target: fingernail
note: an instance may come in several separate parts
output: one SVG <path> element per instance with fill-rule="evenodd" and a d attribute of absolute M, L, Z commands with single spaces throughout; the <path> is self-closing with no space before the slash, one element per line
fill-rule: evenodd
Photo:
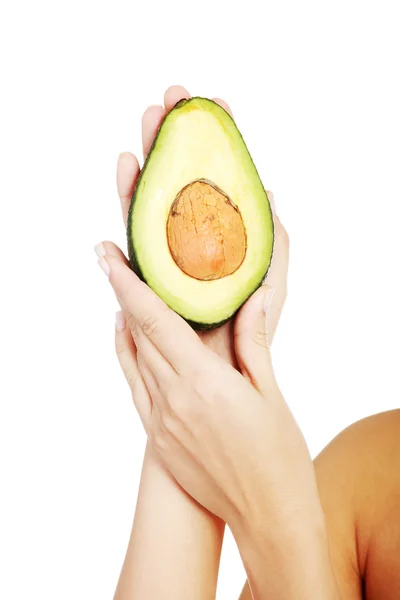
<path fill-rule="evenodd" d="M 107 262 L 104 258 L 105 257 L 101 257 L 98 259 L 98 263 L 100 267 L 106 275 L 108 278 L 110 274 L 110 268 Z"/>
<path fill-rule="evenodd" d="M 122 312 L 123 311 L 117 311 L 115 315 L 115 321 L 116 327 L 119 332 L 123 331 L 126 325 L 125 317 L 124 316 Z"/>
<path fill-rule="evenodd" d="M 103 257 L 106 256 L 106 251 L 104 246 L 103 243 L 98 243 L 94 248 L 94 249 L 96 253 L 99 257 Z"/>
<path fill-rule="evenodd" d="M 266 315 L 267 315 L 272 302 L 273 297 L 275 293 L 275 289 L 271 287 L 267 286 L 266 285 L 267 289 L 264 296 L 263 303 L 263 310 L 265 314 Z"/>
<path fill-rule="evenodd" d="M 273 193 L 271 191 L 267 191 L 267 195 L 270 205 L 272 213 L 276 215 L 276 207 Z"/>

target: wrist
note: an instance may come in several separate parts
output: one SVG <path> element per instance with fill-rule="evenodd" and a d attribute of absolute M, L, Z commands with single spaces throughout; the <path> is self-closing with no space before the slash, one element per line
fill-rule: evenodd
<path fill-rule="evenodd" d="M 283 518 L 279 516 L 263 524 L 258 521 L 236 523 L 232 531 L 238 546 L 255 600 L 270 596 L 280 600 L 341 600 L 330 557 L 328 538 L 322 508 L 312 513 Z"/>

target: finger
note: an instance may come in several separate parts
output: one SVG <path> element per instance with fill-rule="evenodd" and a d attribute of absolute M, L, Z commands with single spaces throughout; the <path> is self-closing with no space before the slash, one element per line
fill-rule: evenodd
<path fill-rule="evenodd" d="M 126 379 L 131 390 L 134 403 L 143 424 L 146 430 L 148 429 L 151 412 L 151 399 L 147 390 L 138 365 L 136 348 L 132 338 L 130 330 L 126 326 L 126 321 L 123 314 L 120 310 L 116 315 L 115 340 L 115 347 L 119 363 Z"/>
<path fill-rule="evenodd" d="M 173 380 L 178 375 L 171 365 L 160 352 L 154 344 L 143 332 L 140 328 L 135 328 L 132 332 L 139 356 L 143 362 L 146 368 L 146 376 L 150 377 L 152 390 L 157 389 L 160 395 L 170 387 Z M 150 392 L 153 398 L 153 394 L 149 387 Z"/>
<path fill-rule="evenodd" d="M 159 402 L 160 391 L 156 381 L 151 371 L 147 365 L 145 360 L 139 351 L 137 354 L 137 363 L 142 377 L 149 395 L 151 399 L 152 409 L 152 417 L 154 414 L 154 406 L 158 404 Z"/>
<path fill-rule="evenodd" d="M 224 100 L 217 97 L 211 99 L 218 104 L 233 118 L 233 114 L 227 102 L 224 101 Z"/>
<path fill-rule="evenodd" d="M 155 105 L 147 108 L 143 115 L 142 120 L 142 131 L 143 153 L 145 159 L 150 149 L 159 128 L 166 114 L 164 108 L 160 105 Z"/>
<path fill-rule="evenodd" d="M 287 277 L 289 254 L 289 239 L 287 233 L 276 214 L 272 192 L 267 192 L 273 209 L 274 227 L 274 246 L 272 262 L 264 284 L 258 293 L 262 295 L 269 289 L 269 294 L 263 299 L 265 314 L 260 313 L 259 308 L 260 304 L 255 293 L 239 312 L 234 324 L 234 337 L 235 351 L 241 371 L 253 382 L 262 377 L 262 372 L 266 365 L 270 364 L 269 347 L 272 342 L 286 297 L 287 289 Z"/>
<path fill-rule="evenodd" d="M 242 308 L 239 313 L 234 335 L 235 349 L 240 371 L 251 383 L 257 389 L 266 397 L 275 381 L 273 374 L 269 345 L 268 333 L 266 325 L 266 317 L 274 295 L 274 290 L 267 285 L 263 285 L 255 292 Z"/>
<path fill-rule="evenodd" d="M 274 246 L 272 262 L 265 281 L 267 284 L 275 290 L 274 298 L 267 315 L 267 325 L 269 342 L 272 343 L 280 317 L 287 295 L 287 280 L 289 260 L 289 237 L 279 218 L 274 214 Z"/>
<path fill-rule="evenodd" d="M 125 225 L 126 227 L 128 213 L 131 200 L 138 176 L 140 172 L 139 164 L 136 156 L 129 152 L 124 152 L 119 155 L 117 166 L 117 187 L 120 200 L 123 217 Z"/>
<path fill-rule="evenodd" d="M 164 95 L 164 104 L 166 112 L 169 112 L 176 104 L 178 102 L 182 99 L 190 99 L 191 95 L 183 86 L 175 85 L 169 87 L 166 91 Z"/>
<path fill-rule="evenodd" d="M 271 346 L 285 301 L 287 293 L 287 279 L 289 256 L 289 240 L 288 235 L 281 223 L 278 217 L 274 214 L 274 248 L 272 262 L 264 283 L 267 284 L 275 290 L 273 300 L 269 308 L 267 316 L 267 321 L 268 341 Z M 246 324 L 241 317 L 239 313 L 235 321 L 235 339 L 246 334 Z"/>
<path fill-rule="evenodd" d="M 119 259 L 127 265 L 129 265 L 129 261 L 125 255 L 119 247 L 112 242 L 108 241 L 105 241 L 95 246 L 95 251 L 99 258 L 104 257 L 107 255 L 114 256 Z"/>
<path fill-rule="evenodd" d="M 178 315 L 171 310 L 166 305 L 125 263 L 121 258 L 107 254 L 99 258 L 99 264 L 108 277 L 116 295 L 125 313 L 131 315 L 133 327 L 140 327 L 145 335 L 150 338 L 161 353 L 179 374 L 190 374 L 198 370 L 199 366 L 208 360 L 210 356 L 199 338 L 190 326 Z"/>

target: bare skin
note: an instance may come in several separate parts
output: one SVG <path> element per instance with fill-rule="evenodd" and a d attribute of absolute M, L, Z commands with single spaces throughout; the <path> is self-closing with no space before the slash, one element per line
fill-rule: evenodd
<path fill-rule="evenodd" d="M 391 600 L 400 597 L 400 479 L 397 475 L 400 463 L 400 446 L 397 441 L 400 430 L 400 410 L 371 417 L 353 425 L 337 437 L 316 459 L 314 465 L 319 496 L 326 522 L 333 572 L 343 600 Z M 161 463 L 152 448 L 148 445 L 144 466 L 134 526 L 124 566 L 115 598 L 119 600 L 142 598 L 214 598 L 224 524 L 223 521 L 206 510 L 181 488 Z M 243 327 L 238 329 L 243 351 L 235 350 L 232 324 L 202 337 L 205 344 L 251 379 L 251 370 L 256 354 L 246 331 L 252 319 L 249 310 L 241 316 Z M 286 293 L 287 236 L 276 217 L 278 243 L 277 256 L 269 281 L 277 291 L 277 300 L 269 317 L 269 336 L 272 340 Z M 166 111 L 182 97 L 188 97 L 187 91 L 175 86 L 166 92 L 165 108 L 153 107 L 146 111 L 143 120 L 143 134 L 144 154 L 148 150 L 153 136 Z M 135 180 L 140 169 L 133 155 L 125 154 L 120 157 L 118 184 L 123 212 L 125 218 Z M 241 595 L 242 600 L 264 597 L 253 588 L 253 596 L 247 583 Z M 110 246 L 108 252 L 119 252 Z M 255 580 L 261 578 L 257 572 Z M 156 571 L 157 577 L 150 576 Z"/>
<path fill-rule="evenodd" d="M 125 559 L 115 594 L 115 600 L 174 598 L 178 600 L 190 597 L 196 600 L 215 598 L 219 561 L 224 531 L 224 523 L 197 503 L 182 489 L 157 457 L 149 442 L 146 449 L 134 521 Z M 142 137 L 144 158 L 146 157 L 158 128 L 167 112 L 181 99 L 191 95 L 181 86 L 174 86 L 165 91 L 164 106 L 151 106 L 145 112 L 142 119 Z M 126 225 L 129 206 L 136 181 L 140 171 L 138 160 L 133 154 L 126 152 L 119 156 L 117 172 L 117 184 L 124 223 Z M 209 345 L 233 360 L 233 350 L 228 333 L 230 327 L 225 325 L 225 331 L 209 337 Z"/>
<path fill-rule="evenodd" d="M 225 523 L 198 504 L 179 486 L 157 457 L 150 444 L 147 444 L 135 519 L 126 557 L 115 596 L 115 600 L 145 598 L 215 598 L 219 560 Z M 274 261 L 268 275 L 268 284 L 275 289 L 274 302 L 269 313 L 268 323 L 269 341 L 272 342 L 286 294 L 286 280 L 288 261 L 288 236 L 279 219 L 275 216 L 275 238 Z M 158 128 L 166 113 L 182 98 L 190 98 L 189 92 L 180 86 L 174 86 L 165 91 L 164 106 L 151 106 L 144 113 L 142 120 L 143 156 L 146 157 Z M 120 155 L 117 172 L 117 184 L 125 226 L 130 202 L 135 183 L 140 171 L 138 160 L 130 153 L 126 152 Z M 205 344 L 232 365 L 237 367 L 237 358 L 234 350 L 233 323 L 231 322 L 215 331 L 201 333 L 201 338 Z M 236 332 L 238 342 L 248 355 L 252 350 L 252 341 L 246 333 L 246 315 L 243 314 Z M 142 576 L 151 570 L 157 570 L 158 578 Z M 214 99 L 230 113 L 230 107 L 222 99 Z M 146 553 L 143 547 L 142 539 L 146 540 Z M 175 551 L 171 555 L 171 546 Z"/>
<path fill-rule="evenodd" d="M 400 596 L 400 434 L 400 409 L 368 417 L 352 425 L 336 437 L 314 461 L 319 492 L 328 528 L 331 554 L 337 580 L 343 600 L 398 600 Z M 253 600 L 247 583 L 241 595 L 241 600 Z"/>

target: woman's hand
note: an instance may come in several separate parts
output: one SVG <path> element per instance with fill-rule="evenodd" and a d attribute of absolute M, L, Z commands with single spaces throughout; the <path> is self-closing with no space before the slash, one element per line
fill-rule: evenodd
<path fill-rule="evenodd" d="M 260 351 L 260 344 L 271 343 L 286 296 L 286 284 L 288 260 L 288 237 L 276 214 L 274 214 L 275 238 L 273 261 L 268 273 L 267 283 L 272 289 L 273 299 L 267 314 L 268 343 L 265 336 L 265 318 L 258 318 L 257 302 L 250 299 L 242 309 L 236 319 L 213 331 L 201 333 L 200 337 L 206 346 L 225 359 L 226 362 L 236 367 L 240 366 L 241 370 L 250 381 L 254 381 L 254 368 L 264 369 L 264 354 Z M 142 119 L 143 155 L 146 157 L 158 128 L 166 114 L 181 98 L 189 98 L 190 94 L 181 86 L 173 86 L 166 91 L 164 98 L 165 108 L 161 106 L 151 106 L 145 112 Z M 124 222 L 126 224 L 129 206 L 135 184 L 140 171 L 137 158 L 130 153 L 122 153 L 119 158 L 117 173 L 117 183 Z M 121 344 L 120 337 L 117 332 L 117 351 L 126 376 L 132 387 L 134 374 L 127 366 L 141 361 L 141 357 L 128 330 L 125 330 L 123 338 L 125 343 Z M 103 244 L 103 251 L 116 256 L 128 264 L 127 258 L 112 244 L 107 242 Z M 148 392 L 144 385 L 136 383 L 134 395 L 137 404 L 141 396 L 148 396 Z M 231 112 L 229 106 L 222 100 L 215 98 L 227 111 Z M 268 193 L 270 200 L 273 204 L 272 194 Z"/>
<path fill-rule="evenodd" d="M 167 307 L 159 297 L 131 271 L 119 249 L 111 243 L 104 243 L 100 249 L 100 265 L 107 274 L 122 309 L 117 322 L 116 343 L 121 364 L 132 390 L 134 400 L 150 441 L 156 453 L 182 487 L 201 504 L 229 524 L 238 544 L 246 568 L 254 599 L 264 598 L 268 594 L 277 599 L 338 599 L 337 589 L 330 561 L 327 536 L 312 463 L 306 444 L 276 384 L 269 355 L 268 334 L 265 330 L 265 310 L 269 305 L 270 288 L 264 285 L 252 296 L 243 309 L 253 316 L 250 333 L 253 340 L 251 365 L 247 365 L 245 377 L 205 345 L 183 319 Z"/>
<path fill-rule="evenodd" d="M 117 346 L 122 367 L 131 387 L 135 403 L 149 438 L 158 455 L 180 484 L 200 503 L 227 522 L 234 529 L 249 521 L 256 527 L 261 517 L 286 518 L 291 513 L 308 510 L 305 480 L 313 480 L 313 469 L 304 440 L 279 391 L 273 373 L 265 329 L 265 312 L 271 288 L 264 286 L 255 293 L 242 310 L 253 316 L 248 337 L 236 336 L 238 346 L 248 340 L 257 340 L 251 345 L 252 360 L 245 367 L 246 378 L 202 343 L 197 335 L 184 320 L 171 310 L 129 268 L 121 251 L 111 243 L 104 243 L 101 263 L 108 275 L 123 312 L 118 323 Z M 238 316 L 238 323 L 245 318 L 245 314 Z"/>
<path fill-rule="evenodd" d="M 118 316 L 116 335 L 117 352 L 141 417 L 158 456 L 187 491 L 202 504 L 229 523 L 237 540 L 248 574 L 254 599 L 273 593 L 277 599 L 321 597 L 319 590 L 328 590 L 331 577 L 323 519 L 310 458 L 304 441 L 276 385 L 271 368 L 269 349 L 286 295 L 286 280 L 288 257 L 288 237 L 274 213 L 275 236 L 274 257 L 266 283 L 244 306 L 236 319 L 216 330 L 199 334 L 204 344 L 199 344 L 199 337 L 176 315 L 170 311 L 128 268 L 128 261 L 117 247 L 107 241 L 99 247 L 100 263 L 110 277 L 124 313 Z M 143 148 L 145 156 L 162 119 L 178 100 L 189 95 L 183 88 L 175 86 L 166 91 L 164 107 L 150 107 L 143 116 Z M 129 153 L 123 153 L 118 162 L 118 188 L 125 222 L 132 193 L 139 171 L 137 159 Z M 173 348 L 159 344 L 168 329 L 181 354 L 168 355 Z M 308 555 L 320 572 L 318 580 L 308 575 L 304 559 Z M 186 361 L 187 354 L 196 360 Z"/>
<path fill-rule="evenodd" d="M 133 526 L 127 551 L 114 600 L 145 598 L 165 598 L 202 600 L 215 597 L 221 548 L 225 524 L 193 499 L 176 481 L 168 469 L 164 467 L 150 443 L 147 443 L 142 470 Z M 146 156 L 160 122 L 171 108 L 182 98 L 190 98 L 188 91 L 179 86 L 172 86 L 165 92 L 164 106 L 152 106 L 145 111 L 142 120 L 143 154 Z M 118 161 L 117 184 L 125 225 L 133 191 L 139 172 L 138 160 L 130 153 L 122 153 Z M 233 358 L 230 328 L 224 327 L 207 337 L 206 343 L 210 345 L 228 361 Z M 157 578 L 151 575 L 157 570 Z M 176 549 L 171 553 L 172 545 Z"/>
<path fill-rule="evenodd" d="M 258 353 L 259 343 L 266 343 L 264 318 L 260 322 L 260 330 L 252 323 L 258 312 L 254 302 L 250 301 L 242 309 L 236 319 L 215 330 L 198 334 L 203 343 L 224 359 L 227 363 L 237 368 L 240 367 L 247 377 L 252 381 L 252 371 L 259 355 L 261 363 L 265 358 Z M 268 342 L 272 341 L 286 296 L 286 286 L 289 246 L 287 234 L 275 212 L 272 194 L 267 192 L 273 208 L 275 237 L 273 261 L 268 273 L 267 283 L 273 290 L 273 301 L 269 307 L 267 316 Z M 164 106 L 150 106 L 142 116 L 142 126 L 143 155 L 146 157 L 159 127 L 166 114 L 181 98 L 190 98 L 189 92 L 181 86 L 171 86 L 164 94 Z M 117 184 L 124 223 L 126 225 L 130 202 L 137 179 L 140 173 L 139 162 L 133 154 L 126 152 L 120 155 L 117 168 Z M 132 380 L 134 376 L 129 368 L 129 364 L 136 364 L 136 345 L 126 330 L 124 336 L 125 343 L 121 344 L 120 337 L 117 332 L 117 351 L 126 376 L 132 387 Z M 112 244 L 105 242 L 102 251 L 114 254 L 127 264 L 128 262 L 124 255 Z M 139 384 L 140 390 L 135 387 L 135 399 L 138 404 L 142 395 L 147 396 L 147 390 Z M 213 98 L 231 114 L 230 108 L 222 99 Z"/>

